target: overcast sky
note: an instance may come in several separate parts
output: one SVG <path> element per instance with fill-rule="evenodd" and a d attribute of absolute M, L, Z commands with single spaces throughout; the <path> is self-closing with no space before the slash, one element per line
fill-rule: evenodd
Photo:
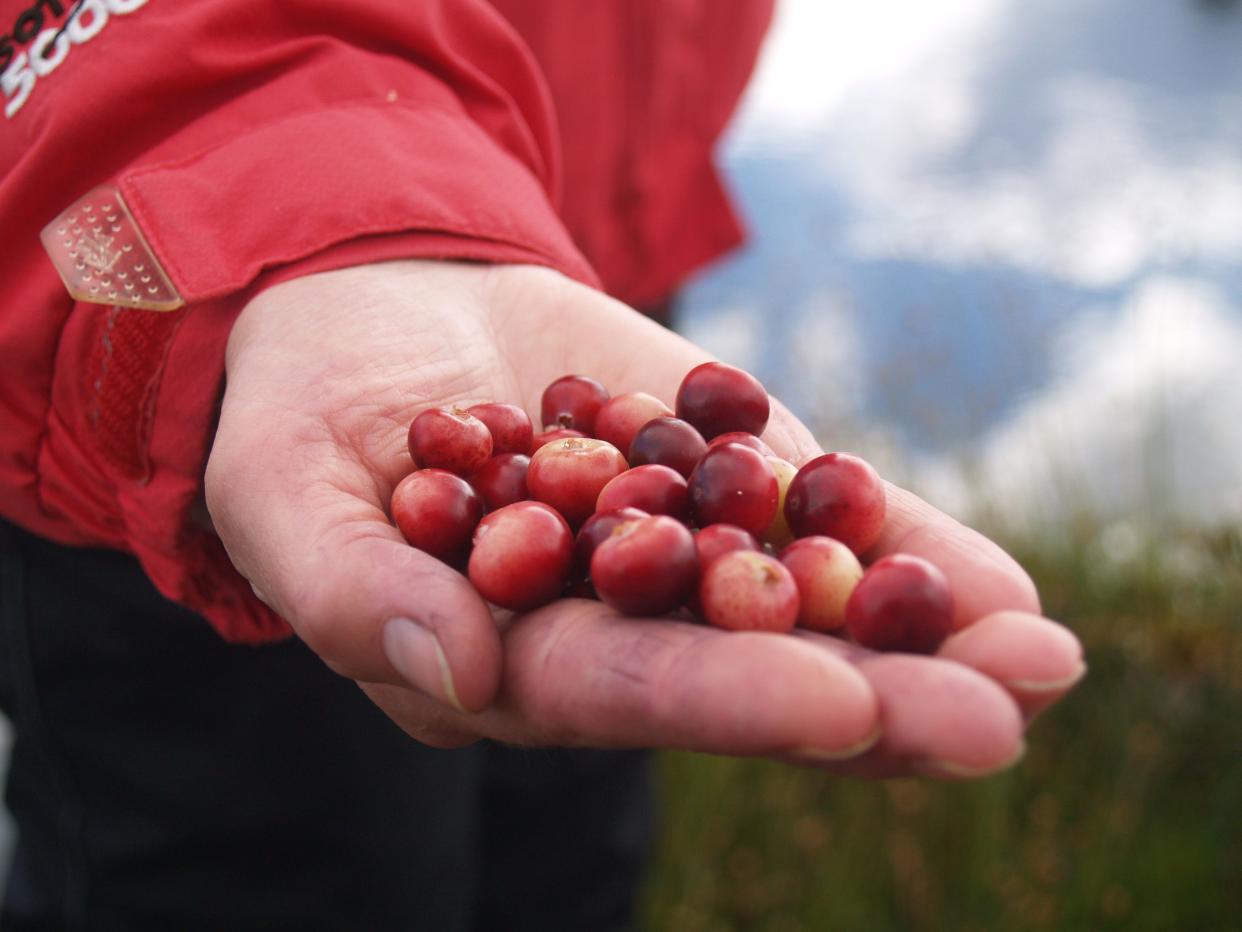
<path fill-rule="evenodd" d="M 726 145 L 726 163 L 739 167 L 778 158 L 809 178 L 809 195 L 834 199 L 842 228 L 832 239 L 833 261 L 860 268 L 880 262 L 910 263 L 967 276 L 1001 270 L 1075 294 L 1075 311 L 1040 342 L 1051 353 L 1038 385 L 964 447 L 904 457 L 914 481 L 955 511 L 968 512 L 979 490 L 1020 519 L 1045 510 L 1053 500 L 1122 518 L 1151 508 L 1154 496 L 1168 516 L 1210 524 L 1242 518 L 1242 331 L 1237 260 L 1242 248 L 1242 30 L 1237 14 L 1210 14 L 1193 2 L 956 0 L 873 0 L 865 5 L 783 0 L 761 63 Z M 869 384 L 858 328 L 858 296 L 827 281 L 800 294 L 802 331 L 788 342 L 819 411 L 858 415 Z M 692 335 L 726 357 L 751 365 L 766 336 L 757 311 L 743 300 L 691 319 Z M 858 430 L 875 455 L 903 461 L 883 423 L 869 423 Z M 785 243 L 816 236 L 817 230 L 776 230 L 769 218 L 755 236 Z"/>

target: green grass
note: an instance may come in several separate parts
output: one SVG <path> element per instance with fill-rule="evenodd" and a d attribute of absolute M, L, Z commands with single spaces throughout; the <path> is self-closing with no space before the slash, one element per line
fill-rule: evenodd
<path fill-rule="evenodd" d="M 1047 930 L 1051 929 L 1230 930 L 1242 929 L 1242 538 L 1236 532 L 1165 534 L 1158 545 L 1133 545 L 1133 536 L 1102 534 L 1085 522 L 1055 546 L 1012 547 L 1039 583 L 1047 614 L 1066 622 L 1084 642 L 1091 673 L 1070 698 L 1035 723 L 1026 760 L 1014 771 L 969 785 L 906 780 L 871 783 L 835 779 L 770 763 L 670 754 L 660 759 L 665 828 L 645 892 L 644 928 L 682 932 L 794 932 L 798 930 Z"/>

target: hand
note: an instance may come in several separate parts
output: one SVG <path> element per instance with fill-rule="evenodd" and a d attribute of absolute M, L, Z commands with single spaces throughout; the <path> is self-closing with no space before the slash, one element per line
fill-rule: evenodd
<path fill-rule="evenodd" d="M 572 371 L 595 376 L 616 393 L 642 389 L 670 401 L 684 372 L 708 357 L 703 351 L 598 293 L 539 268 L 409 261 L 354 268 L 290 281 L 263 292 L 241 314 L 230 337 L 225 401 L 205 481 L 215 525 L 237 568 L 334 671 L 352 678 L 407 732 L 430 745 L 452 746 L 487 737 L 514 744 L 671 747 L 739 755 L 765 755 L 861 775 L 919 772 L 951 777 L 988 773 L 1020 757 L 1024 721 L 1060 697 L 1083 672 L 1080 645 L 1066 630 L 1040 617 L 1037 595 L 1026 574 L 996 546 L 899 489 L 890 488 L 890 519 L 874 555 L 898 550 L 929 556 L 947 573 L 957 598 L 959 630 L 934 658 L 872 654 L 828 636 L 727 633 L 681 621 L 622 618 L 598 602 L 565 600 L 526 615 L 496 619 L 461 574 L 406 545 L 384 513 L 392 488 L 411 468 L 404 437 L 414 414 L 429 406 L 492 400 L 516 402 L 535 412 L 544 385 Z M 807 430 L 778 405 L 764 439 L 796 464 L 820 452 Z"/>

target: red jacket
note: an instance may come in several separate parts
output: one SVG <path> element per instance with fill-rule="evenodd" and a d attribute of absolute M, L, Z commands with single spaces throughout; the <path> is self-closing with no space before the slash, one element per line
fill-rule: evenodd
<path fill-rule="evenodd" d="M 258 289 L 292 275 L 387 258 L 428 257 L 542 263 L 640 305 L 668 295 L 691 269 L 735 244 L 740 234 L 711 162 L 711 150 L 746 80 L 771 12 L 771 0 L 328 0 L 260 4 L 230 0 L 86 0 L 72 17 L 71 0 L 0 0 L 0 69 L 5 108 L 0 137 L 0 514 L 42 535 L 67 543 L 118 548 L 134 553 L 162 593 L 203 613 L 228 639 L 258 642 L 288 633 L 284 624 L 258 603 L 195 512 L 222 379 L 223 349 L 233 318 Z M 165 314 L 74 302 L 41 247 L 38 231 L 78 198 L 105 182 L 116 186 L 187 307 Z"/>

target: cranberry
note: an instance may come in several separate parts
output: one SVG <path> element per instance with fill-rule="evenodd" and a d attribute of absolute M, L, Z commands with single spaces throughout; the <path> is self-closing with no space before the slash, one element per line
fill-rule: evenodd
<path fill-rule="evenodd" d="M 474 535 L 474 545 L 468 564 L 468 576 L 477 591 L 488 601 L 498 606 L 516 611 L 527 611 L 555 600 L 563 591 L 571 570 L 573 537 L 564 519 L 553 508 L 538 502 L 524 501 L 505 506 L 481 519 Z"/>
<path fill-rule="evenodd" d="M 652 419 L 672 415 L 672 410 L 660 400 L 651 395 L 641 392 L 633 392 L 616 396 L 608 401 L 600 410 L 595 423 L 594 436 L 613 444 L 620 450 L 628 452 L 638 431 Z"/>
<path fill-rule="evenodd" d="M 812 536 L 797 540 L 782 551 L 780 559 L 793 576 L 799 590 L 801 607 L 798 619 L 800 625 L 809 629 L 826 632 L 842 628 L 845 623 L 845 605 L 863 573 L 862 567 L 852 550 L 839 541 L 824 536 Z"/>
<path fill-rule="evenodd" d="M 756 450 L 766 456 L 775 456 L 774 452 L 764 441 L 754 434 L 740 431 L 731 431 L 717 436 L 708 443 L 708 449 L 727 443 L 738 443 Z"/>
<path fill-rule="evenodd" d="M 596 417 L 601 407 L 610 397 L 606 388 L 596 380 L 583 375 L 566 375 L 552 382 L 544 391 L 541 400 L 542 423 L 546 427 L 558 427 L 579 430 L 589 435 L 594 432 Z"/>
<path fill-rule="evenodd" d="M 468 411 L 484 423 L 493 439 L 492 455 L 507 453 L 529 454 L 533 437 L 533 428 L 530 418 L 522 408 L 515 405 L 503 403 L 485 403 L 471 406 Z"/>
<path fill-rule="evenodd" d="M 694 425 L 707 440 L 731 431 L 741 431 L 756 435 L 761 434 L 767 423 L 770 412 L 769 396 L 758 380 L 743 370 L 718 362 L 708 362 L 694 368 L 684 377 L 676 397 L 676 415 Z"/>
<path fill-rule="evenodd" d="M 700 584 L 699 595 L 705 617 L 712 625 L 731 630 L 750 630 L 788 632 L 794 627 L 799 612 L 799 597 L 797 587 L 791 574 L 778 560 L 765 554 L 736 549 L 721 556 L 712 562 L 704 573 Z"/>
<path fill-rule="evenodd" d="M 760 536 L 763 541 L 770 544 L 778 551 L 794 541 L 794 536 L 790 529 L 784 513 L 784 507 L 789 486 L 797 473 L 797 468 L 787 461 L 775 456 L 768 456 L 767 460 L 773 469 L 778 485 L 778 504 L 776 514 L 769 525 Z"/>
<path fill-rule="evenodd" d="M 652 464 L 668 466 L 688 478 L 698 461 L 706 451 L 707 444 L 697 430 L 690 424 L 677 418 L 664 416 L 649 420 L 638 430 L 629 448 L 628 459 L 633 467 Z"/>
<path fill-rule="evenodd" d="M 739 550 L 761 552 L 760 545 L 752 534 L 736 526 L 722 523 L 710 525 L 695 533 L 695 541 L 701 571 L 705 571 L 712 561 L 727 553 Z"/>
<path fill-rule="evenodd" d="M 459 475 L 469 475 L 492 455 L 492 437 L 484 423 L 463 409 L 454 406 L 429 409 L 418 415 L 411 424 L 408 435 L 409 452 L 418 466 L 444 469 Z"/>
<path fill-rule="evenodd" d="M 698 562 L 693 537 L 684 525 L 670 517 L 658 515 L 620 524 L 610 536 L 600 543 L 591 560 L 591 579 L 601 600 L 623 614 L 641 616 L 659 616 L 679 609 L 693 592 L 698 579 Z"/>
<path fill-rule="evenodd" d="M 601 440 L 572 438 L 547 444 L 539 448 L 532 458 L 527 477 L 527 485 L 532 498 L 554 506 L 572 526 L 578 526 L 595 511 L 599 494 L 609 481 L 627 469 L 626 460 L 615 447 Z"/>
<path fill-rule="evenodd" d="M 737 444 L 727 444 L 708 451 L 699 462 L 689 481 L 689 491 L 696 521 L 701 526 L 719 523 L 733 524 L 757 535 L 766 530 L 775 515 L 779 496 L 778 483 L 772 467 L 761 453 Z"/>
<path fill-rule="evenodd" d="M 574 556 L 575 570 L 582 576 L 586 576 L 590 570 L 590 561 L 595 551 L 601 542 L 612 534 L 615 528 L 626 522 L 648 517 L 648 513 L 633 507 L 623 507 L 616 509 L 597 512 L 587 519 L 577 534 L 574 547 Z"/>
<path fill-rule="evenodd" d="M 451 472 L 433 468 L 414 472 L 404 478 L 394 489 L 391 500 L 391 510 L 395 523 L 410 544 L 450 564 L 458 563 L 468 549 L 472 535 L 483 513 L 483 502 L 467 482 Z"/>
<path fill-rule="evenodd" d="M 873 468 L 861 458 L 845 453 L 829 453 L 816 458 L 802 466 L 789 486 L 784 509 L 789 526 L 796 537 L 823 535 L 842 541 L 856 553 L 862 554 L 877 541 L 882 531 L 886 512 L 886 497 L 883 482 Z"/>
<path fill-rule="evenodd" d="M 694 536 L 701 576 L 713 561 L 727 553 L 739 550 L 761 552 L 760 544 L 752 534 L 733 525 L 725 524 L 713 524 L 698 531 Z M 692 594 L 687 606 L 697 615 L 701 617 L 703 613 L 698 591 Z"/>
<path fill-rule="evenodd" d="M 863 646 L 882 651 L 900 651 L 929 654 L 934 652 L 951 632 L 954 607 L 952 594 L 944 574 L 930 562 L 912 555 L 896 554 L 880 559 L 868 569 L 856 586 L 845 607 L 846 624 L 851 637 Z"/>
<path fill-rule="evenodd" d="M 690 516 L 689 494 L 686 481 L 680 474 L 666 466 L 656 465 L 645 465 L 630 469 L 616 476 L 601 490 L 596 505 L 596 511 L 606 511 L 627 507 L 634 507 L 652 514 L 668 515 L 682 522 L 688 521 Z"/>
<path fill-rule="evenodd" d="M 526 480 L 531 457 L 522 454 L 509 452 L 490 457 L 471 477 L 469 481 L 482 498 L 488 510 L 495 510 L 509 504 L 529 498 Z"/>
<path fill-rule="evenodd" d="M 578 430 L 552 427 L 545 430 L 533 438 L 530 452 L 532 456 L 541 447 L 554 441 L 577 438 L 582 439 L 587 438 L 586 434 Z"/>

